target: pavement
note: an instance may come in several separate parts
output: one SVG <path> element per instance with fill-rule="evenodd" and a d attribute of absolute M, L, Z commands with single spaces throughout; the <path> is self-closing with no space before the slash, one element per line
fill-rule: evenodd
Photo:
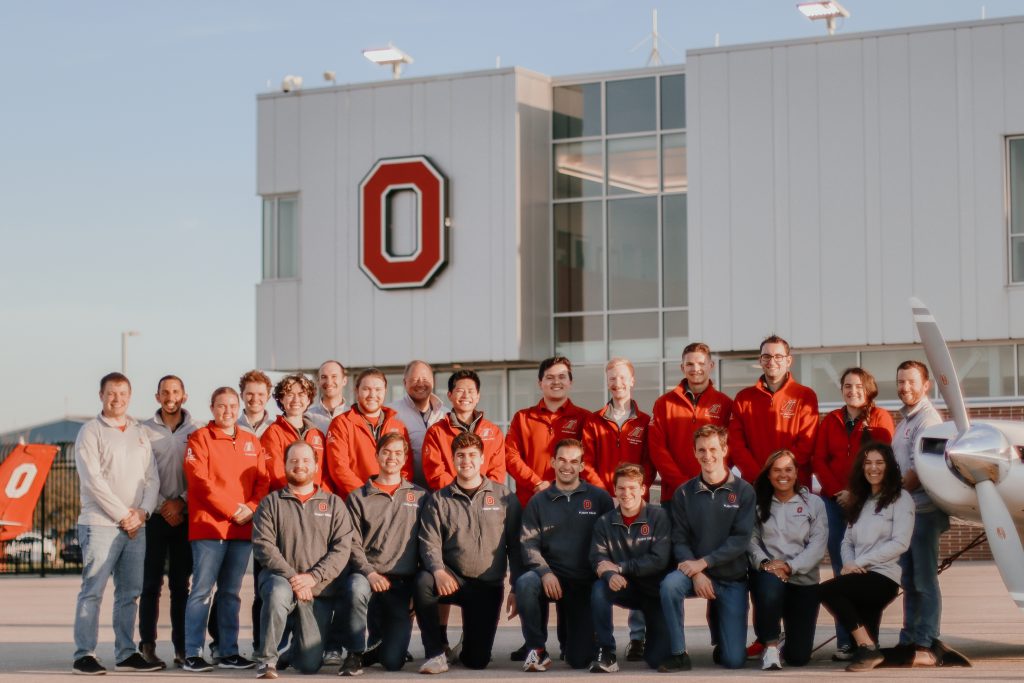
<path fill-rule="evenodd" d="M 734 680 L 776 678 L 831 679 L 836 676 L 863 681 L 898 679 L 1024 681 L 1024 613 L 1014 607 L 992 562 L 960 562 L 940 576 L 945 607 L 942 620 L 943 640 L 972 659 L 973 668 L 878 669 L 868 674 L 843 673 L 841 665 L 830 661 L 834 643 L 824 645 L 805 668 L 789 668 L 777 673 L 761 673 L 758 662 L 750 662 L 745 670 L 727 671 L 713 665 L 702 599 L 687 600 L 685 621 L 688 646 L 695 669 L 684 676 L 690 681 L 727 677 Z M 45 681 L 66 679 L 70 675 L 73 613 L 80 579 L 75 576 L 31 577 L 0 576 L 0 681 Z M 470 671 L 457 666 L 439 679 L 523 680 L 528 677 L 507 656 L 523 642 L 518 622 L 502 621 L 498 630 L 492 664 L 486 671 Z M 254 671 L 215 671 L 209 674 L 190 674 L 174 669 L 151 674 L 138 675 L 110 673 L 111 677 L 157 681 L 254 679 Z M 620 653 L 628 640 L 625 611 L 615 613 L 622 670 L 616 675 L 604 675 L 598 680 L 629 680 L 642 676 L 667 678 L 670 674 L 657 674 L 640 663 L 626 663 Z M 417 661 L 401 672 L 389 674 L 378 667 L 367 668 L 363 681 L 408 680 L 414 675 L 423 655 L 418 632 L 414 631 L 411 650 Z M 112 586 L 108 586 L 101 615 L 99 657 L 112 668 L 113 659 L 111 616 Z M 902 614 L 899 599 L 884 614 L 881 639 L 883 647 L 893 645 L 897 640 Z M 530 676 L 548 681 L 592 676 L 557 662 L 549 672 Z M 830 617 L 823 610 L 819 618 L 817 643 L 827 641 L 834 633 Z M 170 662 L 169 626 L 161 625 L 158 654 Z M 251 628 L 243 608 L 241 646 L 245 655 Z M 458 610 L 453 608 L 451 633 L 458 634 Z M 287 669 L 280 680 L 306 678 Z M 334 667 L 322 671 L 317 677 L 336 674 Z M 557 651 L 552 625 L 550 649 Z M 165 593 L 161 614 L 169 614 Z M 823 581 L 830 573 L 823 567 Z"/>

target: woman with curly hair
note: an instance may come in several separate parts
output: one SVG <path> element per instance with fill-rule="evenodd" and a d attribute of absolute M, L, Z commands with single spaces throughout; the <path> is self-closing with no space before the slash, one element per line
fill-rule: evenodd
<path fill-rule="evenodd" d="M 901 486 L 901 475 L 891 447 L 885 444 L 869 443 L 860 449 L 851 472 L 848 487 L 849 501 L 846 507 L 848 525 L 841 548 L 842 567 L 838 576 L 821 585 L 821 602 L 841 625 L 849 631 L 857 646 L 847 671 L 864 671 L 873 669 L 884 660 L 877 643 L 882 611 L 897 595 L 901 576 L 900 557 L 908 548 L 913 530 L 915 507 L 912 497 Z"/>

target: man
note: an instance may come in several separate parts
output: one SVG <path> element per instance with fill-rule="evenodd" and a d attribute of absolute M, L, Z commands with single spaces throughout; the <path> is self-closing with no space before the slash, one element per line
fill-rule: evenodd
<path fill-rule="evenodd" d="M 691 666 L 685 643 L 683 611 L 685 598 L 695 595 L 709 600 L 708 618 L 715 661 L 730 669 L 743 667 L 746 656 L 745 643 L 748 611 L 747 552 L 753 530 L 755 510 L 755 495 L 751 484 L 734 476 L 726 466 L 728 433 L 724 427 L 708 424 L 694 433 L 694 450 L 701 469 L 701 473 L 677 489 L 672 500 L 672 550 L 676 566 L 661 583 L 661 603 L 667 622 L 672 653 L 658 671 L 686 671 Z"/>
<path fill-rule="evenodd" d="M 700 467 L 693 452 L 693 433 L 706 423 L 728 428 L 733 408 L 732 400 L 714 387 L 711 377 L 715 366 L 710 347 L 702 342 L 694 342 L 683 348 L 681 367 L 684 376 L 679 385 L 656 400 L 653 407 L 648 437 L 650 457 L 655 468 L 661 476 L 661 502 L 663 506 L 669 505 L 676 488 L 700 473 Z"/>
<path fill-rule="evenodd" d="M 796 382 L 789 373 L 793 362 L 788 342 L 777 335 L 771 335 L 761 343 L 759 359 L 763 374 L 754 385 L 740 391 L 734 400 L 729 430 L 729 451 L 734 465 L 738 467 L 745 481 L 754 481 L 770 454 L 778 450 L 790 450 L 796 456 L 800 483 L 809 487 L 811 483 L 811 460 L 819 418 L 817 397 L 813 390 Z"/>
<path fill-rule="evenodd" d="M 414 596 L 426 657 L 419 673 L 436 674 L 449 670 L 437 612 L 439 603 L 457 604 L 462 608 L 464 645 L 458 659 L 469 669 L 484 669 L 489 663 L 501 609 L 504 576 L 509 569 L 512 587 L 521 573 L 522 561 L 519 538 L 521 511 L 516 496 L 505 486 L 482 476 L 483 444 L 479 436 L 466 431 L 455 438 L 453 447 L 457 478 L 452 484 L 432 494 L 424 507 L 419 538 L 420 553 L 423 569 L 417 576 Z M 515 613 L 515 593 L 508 600 L 509 614 Z"/>
<path fill-rule="evenodd" d="M 616 605 L 643 612 L 647 630 L 647 641 L 643 657 L 651 668 L 657 667 L 667 652 L 665 620 L 659 600 L 659 585 L 668 567 L 671 553 L 670 522 L 666 511 L 645 503 L 644 470 L 637 464 L 625 463 L 617 468 L 615 475 L 615 497 L 620 507 L 603 515 L 595 525 L 589 559 L 598 579 L 592 586 L 591 606 L 597 649 L 590 668 L 591 673 L 612 673 L 618 671 L 611 607 Z"/>
<path fill-rule="evenodd" d="M 314 476 L 316 486 L 321 488 L 322 468 L 324 456 L 325 436 L 315 425 L 309 416 L 308 408 L 315 394 L 315 389 L 312 381 L 302 374 L 290 374 L 281 379 L 274 388 L 273 397 L 282 413 L 264 432 L 260 439 L 268 458 L 268 475 L 270 479 L 269 488 L 274 491 L 284 488 L 287 484 L 285 468 L 286 448 L 296 441 L 303 441 L 312 448 L 317 465 Z"/>
<path fill-rule="evenodd" d="M 949 527 L 949 517 L 932 502 L 917 476 L 914 458 L 914 449 L 924 429 L 942 422 L 941 418 L 928 397 L 931 386 L 927 367 L 920 362 L 909 360 L 901 363 L 897 369 L 897 391 L 903 406 L 899 409 L 904 420 L 897 426 L 893 442 L 893 450 L 903 476 L 903 488 L 910 492 L 916 504 L 915 522 L 910 547 L 901 557 L 902 585 L 904 592 L 904 621 L 898 644 L 907 651 L 908 659 L 915 665 L 935 665 L 936 659 L 931 650 L 940 635 L 941 609 L 941 594 L 937 573 L 939 538 Z"/>
<path fill-rule="evenodd" d="M 552 465 L 556 476 L 554 485 L 532 498 L 523 513 L 521 539 L 525 571 L 515 584 L 516 603 L 528 652 L 523 668 L 528 672 L 545 672 L 552 662 L 546 651 L 547 630 L 544 621 L 550 601 L 559 603 L 558 619 L 565 622 L 565 659 L 573 669 L 585 668 L 590 661 L 594 646 L 590 598 L 594 576 L 588 558 L 593 528 L 599 518 L 614 508 L 611 497 L 603 490 L 580 480 L 583 465 L 584 445 L 575 439 L 564 439 L 556 445 Z"/>
<path fill-rule="evenodd" d="M 113 576 L 115 590 L 113 615 L 116 671 L 145 672 L 160 670 L 161 666 L 147 661 L 135 648 L 133 639 L 138 598 L 143 584 L 147 520 L 155 508 L 159 493 L 159 477 L 151 446 L 141 425 L 127 414 L 131 393 L 130 381 L 122 373 L 111 373 L 101 378 L 99 395 L 102 405 L 101 414 L 82 425 L 75 443 L 75 461 L 80 483 L 81 508 L 78 522 L 83 558 L 82 584 L 77 600 L 74 623 L 75 652 L 72 673 L 89 675 L 106 674 L 106 669 L 96 657 L 100 604 L 109 578 Z"/>
<path fill-rule="evenodd" d="M 460 369 L 452 373 L 448 380 L 448 398 L 452 408 L 451 412 L 435 423 L 428 429 L 423 441 L 422 466 L 427 486 L 431 490 L 437 490 L 451 484 L 456 477 L 451 444 L 459 433 L 471 432 L 480 436 L 484 446 L 484 458 L 483 475 L 503 485 L 506 479 L 505 456 L 505 440 L 501 431 L 496 425 L 485 418 L 483 413 L 477 410 L 480 398 L 480 378 L 474 370 Z"/>
<path fill-rule="evenodd" d="M 244 430 L 261 437 L 268 427 L 273 423 L 274 419 L 265 408 L 271 392 L 273 385 L 270 379 L 265 373 L 254 369 L 244 374 L 239 381 L 239 389 L 244 406 L 242 413 L 238 416 L 237 425 Z"/>
<path fill-rule="evenodd" d="M 159 380 L 155 398 L 160 406 L 154 416 L 142 424 L 151 444 L 160 480 L 156 512 L 146 524 L 146 547 L 143 584 L 139 607 L 140 652 L 149 663 L 167 666 L 155 655 L 160 596 L 166 567 L 170 594 L 171 638 L 174 649 L 174 663 L 180 667 L 184 662 L 185 639 L 184 622 L 192 565 L 191 547 L 189 543 L 186 506 L 187 490 L 183 466 L 188 436 L 200 426 L 184 407 L 188 397 L 182 380 L 174 375 L 166 375 Z"/>
<path fill-rule="evenodd" d="M 320 392 L 320 399 L 308 409 L 306 415 L 318 430 L 326 434 L 333 418 L 347 411 L 349 407 L 345 401 L 343 392 L 348 380 L 345 368 L 341 363 L 335 360 L 328 360 L 321 364 L 318 370 L 318 384 Z"/>
<path fill-rule="evenodd" d="M 412 628 L 409 610 L 418 562 L 418 540 L 422 507 L 427 497 L 425 490 L 403 479 L 402 469 L 409 457 L 410 446 L 400 433 L 384 435 L 378 444 L 377 457 L 380 472 L 351 494 L 346 501 L 355 527 L 351 566 L 353 571 L 345 578 L 341 611 L 349 616 L 348 653 L 340 669 L 340 675 L 353 676 L 361 674 L 363 667 L 378 660 L 387 671 L 397 671 L 405 664 Z M 372 648 L 368 649 L 367 628 Z"/>
<path fill-rule="evenodd" d="M 406 394 L 388 406 L 397 412 L 398 419 L 407 427 L 412 450 L 413 482 L 422 487 L 427 487 L 427 482 L 424 476 L 422 460 L 422 450 L 425 436 L 429 428 L 445 416 L 444 406 L 440 398 L 434 394 L 434 371 L 430 365 L 420 360 L 413 360 L 405 366 L 403 381 Z"/>
<path fill-rule="evenodd" d="M 259 592 L 262 599 L 260 626 L 263 635 L 262 644 L 255 654 L 258 662 L 257 678 L 277 679 L 278 646 L 290 615 L 294 615 L 289 662 L 303 673 L 315 673 L 321 666 L 325 631 L 331 608 L 331 597 L 336 589 L 335 582 L 348 563 L 353 531 L 351 519 L 341 499 L 316 486 L 317 458 L 311 446 L 303 441 L 295 441 L 286 449 L 285 462 L 287 485 L 267 495 L 259 504 L 253 522 L 253 555 L 263 568 L 260 575 Z"/>

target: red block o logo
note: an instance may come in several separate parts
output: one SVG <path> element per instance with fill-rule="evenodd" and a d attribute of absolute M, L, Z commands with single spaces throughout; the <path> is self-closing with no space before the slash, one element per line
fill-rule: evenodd
<path fill-rule="evenodd" d="M 360 184 L 359 266 L 379 289 L 389 289 L 425 287 L 447 262 L 446 220 L 447 216 L 447 180 L 425 155 L 378 160 Z M 410 189 L 417 195 L 417 248 L 411 255 L 395 255 L 388 252 L 385 235 L 388 219 L 388 206 L 389 194 Z"/>

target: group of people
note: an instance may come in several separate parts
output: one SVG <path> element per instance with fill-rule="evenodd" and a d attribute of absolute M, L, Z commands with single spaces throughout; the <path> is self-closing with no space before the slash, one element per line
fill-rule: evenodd
<path fill-rule="evenodd" d="M 308 674 L 335 664 L 340 675 L 357 675 L 372 663 L 397 671 L 409 661 L 413 607 L 425 654 L 420 673 L 443 673 L 454 661 L 474 670 L 488 666 L 502 609 L 520 619 L 525 644 L 510 655 L 530 672 L 553 666 L 547 647 L 550 604 L 554 603 L 560 656 L 571 667 L 599 673 L 618 670 L 611 606 L 629 608 L 629 641 L 624 657 L 667 673 L 691 669 L 683 625 L 685 598 L 705 597 L 715 663 L 734 669 L 757 657 L 765 670 L 808 663 L 820 604 L 836 619 L 836 660 L 849 661 L 848 670 L 868 670 L 882 662 L 877 635 L 882 612 L 903 586 L 905 623 L 898 644 L 924 665 L 939 634 L 938 539 L 949 519 L 930 502 L 914 472 L 913 449 L 922 429 L 941 420 L 928 398 L 928 369 L 914 360 L 900 364 L 896 377 L 903 418 L 897 430 L 890 414 L 873 403 L 879 391 L 870 372 L 852 367 L 840 376 L 844 406 L 819 419 L 817 396 L 792 378 L 790 345 L 774 334 L 760 346 L 761 378 L 732 399 L 714 387 L 712 349 L 698 342 L 682 352 L 682 380 L 645 414 L 632 397 L 636 371 L 628 359 L 614 358 L 605 366 L 609 402 L 593 414 L 571 402 L 572 363 L 564 357 L 547 358 L 538 367 L 539 403 L 515 413 L 505 434 L 479 410 L 480 378 L 473 370 L 458 369 L 448 378 L 447 406 L 434 392 L 434 371 L 426 362 L 413 361 L 405 368 L 403 398 L 386 406 L 387 377 L 374 367 L 358 373 L 351 407 L 344 400 L 347 371 L 333 359 L 319 366 L 317 383 L 298 373 L 274 383 L 258 369 L 213 392 L 206 425 L 187 412 L 185 383 L 173 374 L 159 379 L 154 417 L 140 423 L 127 414 L 132 385 L 120 372 L 100 380 L 101 413 L 83 426 L 74 447 L 83 498 L 78 534 L 83 550 L 83 578 L 75 615 L 74 673 L 106 673 L 96 654 L 99 604 L 109 578 L 114 577 L 115 670 L 141 672 L 165 668 L 156 651 L 159 597 L 167 576 L 174 661 L 186 671 L 255 667 L 259 678 L 275 678 L 286 665 Z M 241 592 L 251 558 L 253 570 L 253 662 L 238 651 Z M 451 604 L 462 610 L 463 635 L 452 645 L 446 628 Z M 819 566 L 828 550 L 834 577 L 819 586 Z M 651 487 L 660 476 L 661 505 L 650 504 Z M 747 645 L 748 609 L 752 603 L 755 641 Z M 272 396 L 282 413 L 274 418 L 265 407 Z M 809 490 L 813 475 L 822 487 L 820 497 Z"/>

